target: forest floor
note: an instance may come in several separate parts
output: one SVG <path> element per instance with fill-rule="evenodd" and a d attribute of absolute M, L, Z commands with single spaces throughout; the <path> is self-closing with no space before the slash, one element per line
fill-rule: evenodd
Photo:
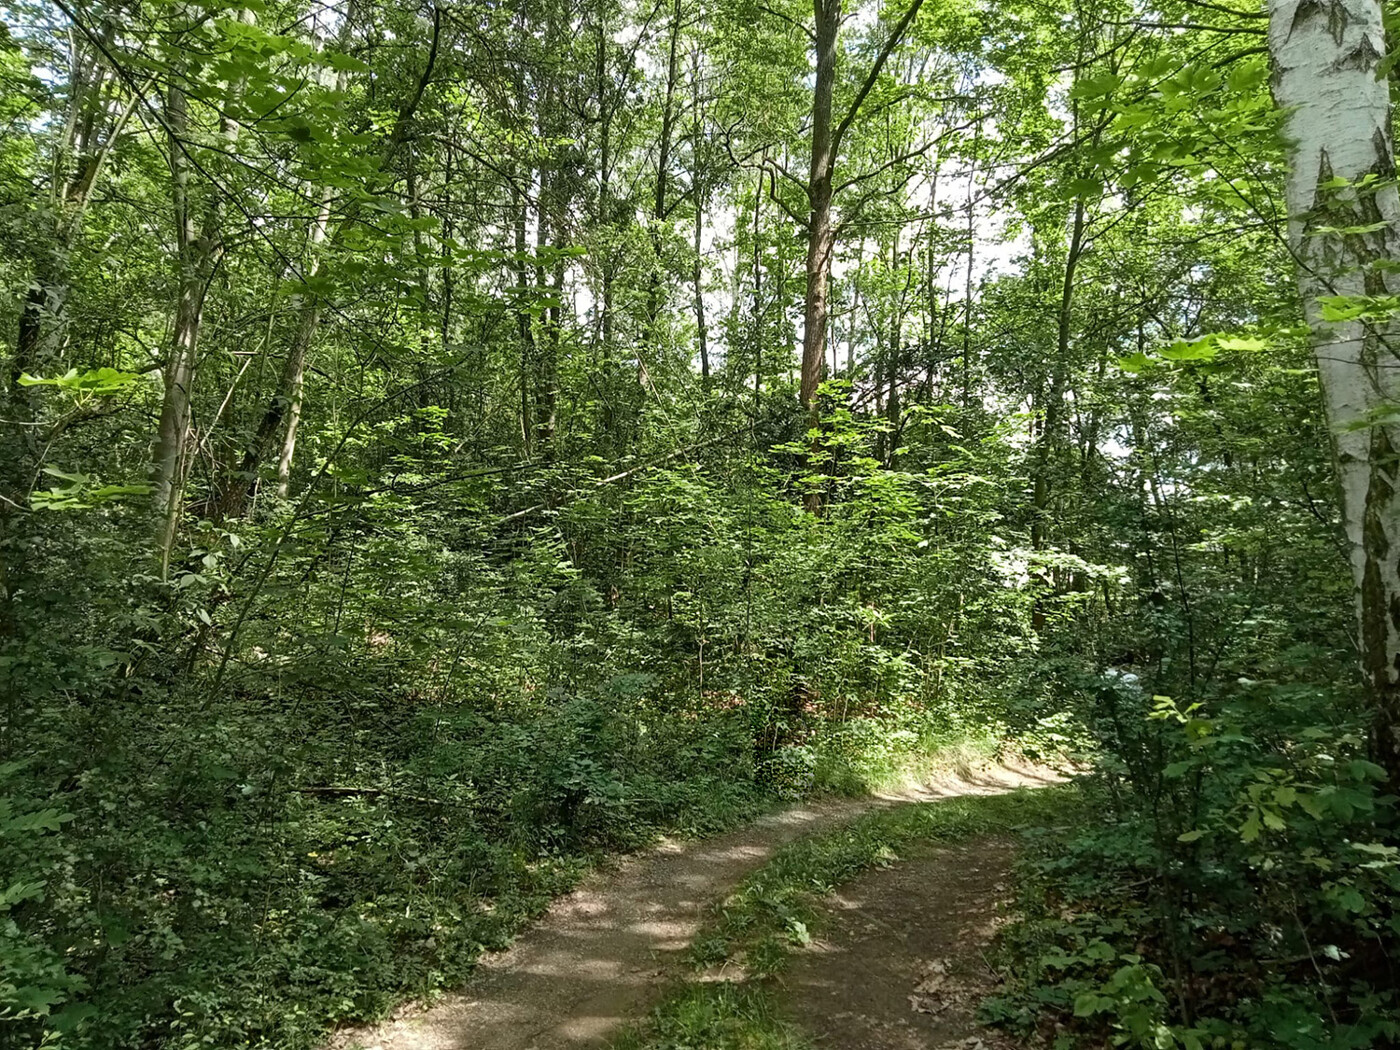
<path fill-rule="evenodd" d="M 468 986 L 427 1006 L 409 1005 L 381 1025 L 340 1031 L 330 1050 L 552 1050 L 602 1046 L 630 1019 L 641 1015 L 685 964 L 686 951 L 712 907 L 783 846 L 878 808 L 961 796 L 994 794 L 1058 781 L 1056 773 L 1027 763 L 1009 762 L 976 770 L 962 770 L 905 790 L 788 808 L 720 837 L 688 842 L 664 841 L 650 850 L 607 863 L 555 905 L 507 951 L 484 957 Z M 909 1046 L 976 1046 L 978 1036 L 959 1044 L 970 1027 L 980 949 L 988 935 L 1011 855 L 1005 842 L 986 841 L 920 853 L 911 864 L 861 877 L 837 898 L 833 926 L 817 950 L 795 962 L 789 1005 L 795 1017 L 830 1046 L 891 1049 Z M 928 1043 L 930 1030 L 944 1042 Z"/>

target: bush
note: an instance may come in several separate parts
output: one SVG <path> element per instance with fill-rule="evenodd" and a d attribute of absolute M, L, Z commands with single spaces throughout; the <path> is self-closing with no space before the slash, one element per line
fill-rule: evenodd
<path fill-rule="evenodd" d="M 1383 771 L 1367 760 L 1359 713 L 1348 696 L 1302 686 L 1246 682 L 1212 704 L 1179 705 L 1118 676 L 1105 680 L 1099 702 L 1112 709 L 1113 741 L 1094 788 L 1100 819 L 1065 835 L 1049 837 L 1026 866 L 1020 917 L 1005 937 L 1004 959 L 1014 975 L 1007 993 L 988 1004 L 989 1016 L 1002 1022 L 1060 1032 L 1055 1045 L 1073 1046 L 1077 1035 L 1142 1048 L 1256 1047 L 1283 1050 L 1384 1046 L 1400 1037 L 1395 951 L 1400 942 L 1400 851 L 1395 848 L 1395 799 L 1383 793 Z"/>

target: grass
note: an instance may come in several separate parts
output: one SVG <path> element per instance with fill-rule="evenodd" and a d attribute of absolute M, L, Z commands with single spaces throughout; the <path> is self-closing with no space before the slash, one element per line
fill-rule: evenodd
<path fill-rule="evenodd" d="M 776 980 L 794 949 L 809 943 L 829 893 L 871 867 L 893 864 L 906 851 L 925 843 L 948 842 L 1062 822 L 1079 795 L 1073 784 L 994 796 L 956 798 L 873 811 L 831 832 L 792 843 L 751 876 L 723 904 L 691 949 L 692 973 L 673 988 L 647 1019 L 615 1040 L 613 1050 L 802 1050 L 806 1045 L 801 1033 L 779 1015 Z"/>
<path fill-rule="evenodd" d="M 993 760 L 1006 747 L 1006 738 L 990 731 L 977 733 L 958 728 L 913 725 L 893 732 L 878 719 L 856 718 L 831 731 L 814 755 L 814 787 L 821 792 L 851 797 L 928 783 L 933 778 L 952 769 L 975 768 Z"/>

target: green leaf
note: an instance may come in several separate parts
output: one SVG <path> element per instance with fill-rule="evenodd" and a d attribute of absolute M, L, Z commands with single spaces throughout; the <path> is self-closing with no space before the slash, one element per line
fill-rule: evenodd
<path fill-rule="evenodd" d="M 323 55 L 321 60 L 323 64 L 332 70 L 339 72 L 366 73 L 370 71 L 370 67 L 362 61 L 350 55 L 337 52 L 332 52 Z"/>
<path fill-rule="evenodd" d="M 25 373 L 19 377 L 18 383 L 23 386 L 52 386 L 70 392 L 99 396 L 111 395 L 127 389 L 141 378 L 139 374 L 123 372 L 105 367 L 81 373 L 72 368 L 62 376 L 51 378 L 41 378 Z"/>
<path fill-rule="evenodd" d="M 75 485 L 83 485 L 87 483 L 89 479 L 89 475 L 78 473 L 70 473 L 54 467 L 46 467 L 42 467 L 42 472 L 47 475 L 62 480 L 70 482 Z"/>
<path fill-rule="evenodd" d="M 1105 73 L 1098 76 L 1081 79 L 1073 87 L 1069 93 L 1069 98 L 1086 99 L 1099 98 L 1107 95 L 1114 91 L 1124 82 L 1124 78 L 1112 73 Z"/>
<path fill-rule="evenodd" d="M 1097 939 L 1089 944 L 1083 951 L 1086 958 L 1096 961 L 1111 961 L 1117 957 L 1117 951 L 1105 941 Z"/>
<path fill-rule="evenodd" d="M 1266 340 L 1256 337 L 1242 337 L 1220 336 L 1216 340 L 1218 346 L 1224 350 L 1244 352 L 1257 352 L 1265 349 L 1270 345 Z"/>
<path fill-rule="evenodd" d="M 1251 843 L 1257 840 L 1262 830 L 1260 819 L 1258 811 L 1252 811 L 1249 816 L 1239 830 L 1242 841 Z"/>
<path fill-rule="evenodd" d="M 1090 991 L 1081 993 L 1074 1000 L 1073 1012 L 1076 1017 L 1090 1017 L 1099 1011 L 1102 998 L 1097 992 Z"/>
<path fill-rule="evenodd" d="M 1160 351 L 1162 358 L 1172 361 L 1204 361 L 1214 359 L 1218 353 L 1218 348 L 1214 337 L 1204 337 L 1196 340 L 1186 341 L 1179 340 Z"/>
<path fill-rule="evenodd" d="M 1353 780 L 1370 781 L 1377 783 L 1383 783 L 1387 777 L 1387 771 L 1378 764 L 1362 759 L 1356 759 L 1348 762 L 1348 770 Z"/>
<path fill-rule="evenodd" d="M 1400 311 L 1400 296 L 1322 296 L 1317 299 L 1322 320 L 1335 323 L 1363 319 L 1373 321 L 1383 321 Z"/>
<path fill-rule="evenodd" d="M 801 947 L 810 945 L 812 938 L 806 925 L 800 920 L 791 917 L 788 921 L 788 931 L 790 940 Z"/>
<path fill-rule="evenodd" d="M 1365 898 L 1354 886 L 1344 884 L 1333 887 L 1330 895 L 1335 903 L 1345 911 L 1352 913 L 1359 913 L 1365 910 L 1366 906 Z"/>

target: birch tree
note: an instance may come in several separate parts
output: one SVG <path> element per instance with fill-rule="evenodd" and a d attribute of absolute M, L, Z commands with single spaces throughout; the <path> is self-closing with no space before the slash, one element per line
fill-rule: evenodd
<path fill-rule="evenodd" d="M 1396 283 L 1391 270 L 1400 257 L 1396 241 L 1400 202 L 1395 183 L 1389 86 L 1376 72 L 1386 48 L 1379 0 L 1270 0 L 1269 47 L 1274 65 L 1274 98 L 1285 111 L 1292 167 L 1286 183 L 1290 245 L 1297 262 L 1298 282 L 1316 356 L 1328 421 L 1332 432 L 1343 523 L 1353 577 L 1362 662 L 1375 704 L 1375 749 L 1393 784 L 1400 781 L 1400 495 L 1397 491 L 1400 442 L 1400 379 L 1396 355 L 1400 326 L 1392 319 L 1375 320 L 1364 304 L 1386 305 Z"/>

